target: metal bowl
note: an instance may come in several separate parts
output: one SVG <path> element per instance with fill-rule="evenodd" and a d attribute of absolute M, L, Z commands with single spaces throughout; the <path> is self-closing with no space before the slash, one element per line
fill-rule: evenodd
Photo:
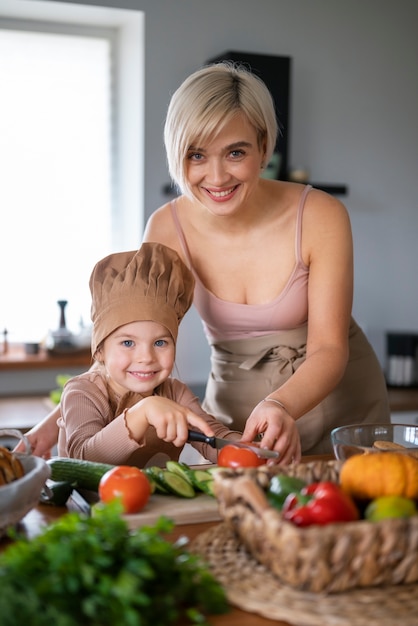
<path fill-rule="evenodd" d="M 418 426 L 403 424 L 378 423 L 376 424 L 355 424 L 336 428 L 331 433 L 331 439 L 335 457 L 340 460 L 345 460 L 351 456 L 358 454 L 387 451 L 393 451 L 409 453 L 415 449 L 418 455 Z"/>

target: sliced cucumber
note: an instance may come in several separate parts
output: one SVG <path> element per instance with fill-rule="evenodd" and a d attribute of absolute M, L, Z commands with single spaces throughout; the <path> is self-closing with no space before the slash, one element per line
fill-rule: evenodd
<path fill-rule="evenodd" d="M 206 494 L 211 495 L 209 496 L 215 497 L 214 486 L 214 478 L 207 480 L 199 483 L 199 490 Z"/>
<path fill-rule="evenodd" d="M 156 481 L 151 472 L 148 472 L 149 468 L 145 468 L 141 471 L 146 475 L 151 487 L 151 494 L 155 493 L 158 489 L 158 485 L 157 485 Z"/>
<path fill-rule="evenodd" d="M 163 484 L 166 489 L 171 493 L 177 496 L 185 498 L 192 498 L 196 496 L 195 490 L 191 484 L 185 479 L 177 473 L 166 470 L 162 470 L 159 477 Z"/>
<path fill-rule="evenodd" d="M 197 469 L 195 470 L 190 470 L 192 473 L 192 477 L 193 483 L 196 489 L 198 489 L 202 491 L 201 486 L 204 483 L 210 480 L 213 480 L 213 476 L 206 470 L 201 470 Z"/>
<path fill-rule="evenodd" d="M 161 473 L 165 471 L 164 469 L 158 466 L 151 466 L 153 467 L 144 468 L 144 472 L 149 480 L 154 484 L 155 492 L 156 493 L 164 494 L 168 494 L 169 492 L 165 486 L 161 478 Z"/>
<path fill-rule="evenodd" d="M 188 465 L 181 462 L 173 461 L 167 461 L 166 466 L 167 470 L 179 475 L 185 480 L 192 486 L 194 486 L 193 471 Z"/>

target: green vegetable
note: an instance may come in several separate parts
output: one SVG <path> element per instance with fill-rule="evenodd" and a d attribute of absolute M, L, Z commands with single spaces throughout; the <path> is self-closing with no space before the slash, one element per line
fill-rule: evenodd
<path fill-rule="evenodd" d="M 187 481 L 188 481 L 190 485 L 194 486 L 194 482 L 192 477 L 193 471 L 188 465 L 182 462 L 174 461 L 167 461 L 166 466 L 167 470 L 171 471 L 179 475 Z"/>
<path fill-rule="evenodd" d="M 166 470 L 161 470 L 160 477 L 162 483 L 165 489 L 169 492 L 180 497 L 188 498 L 192 498 L 196 496 L 196 493 L 192 485 L 181 476 L 173 472 Z"/>
<path fill-rule="evenodd" d="M 281 510 L 286 499 L 289 494 L 300 492 L 302 488 L 306 486 L 305 482 L 299 478 L 280 474 L 277 474 L 271 478 L 270 484 L 266 495 L 269 502 L 272 506 L 280 510 Z"/>
<path fill-rule="evenodd" d="M 65 481 L 53 482 L 48 479 L 47 484 L 44 488 L 41 493 L 40 500 L 43 504 L 50 504 L 56 506 L 64 506 L 69 498 L 73 491 L 73 485 L 70 483 Z"/>
<path fill-rule="evenodd" d="M 407 518 L 417 514 L 417 508 L 414 500 L 401 496 L 382 496 L 371 501 L 366 508 L 364 515 L 367 520 L 372 521 L 379 521 L 391 518 Z"/>
<path fill-rule="evenodd" d="M 213 486 L 214 480 L 214 474 L 208 470 L 190 468 L 187 464 L 175 461 L 167 461 L 165 468 L 154 466 L 143 469 L 150 480 L 154 481 L 156 493 L 176 495 L 180 497 L 186 497 L 190 498 L 195 496 L 197 492 L 202 492 L 214 496 Z"/>
<path fill-rule="evenodd" d="M 160 475 L 162 470 L 163 469 L 158 466 L 148 467 L 143 469 L 143 470 L 150 482 L 154 489 L 154 492 L 160 494 L 166 494 L 170 493 L 168 489 L 164 486 L 163 480 L 162 482 Z"/>
<path fill-rule="evenodd" d="M 101 477 L 110 469 L 115 465 L 101 463 L 97 463 L 83 460 L 64 457 L 55 457 L 47 461 L 51 471 L 51 480 L 58 482 L 68 482 L 80 488 L 92 491 L 97 491 Z"/>
<path fill-rule="evenodd" d="M 72 376 L 68 374 L 59 374 L 56 378 L 56 383 L 58 387 L 50 392 L 50 398 L 53 403 L 57 405 L 60 403 L 63 388 L 65 384 Z"/>
<path fill-rule="evenodd" d="M 163 534 L 172 531 L 173 523 L 161 517 L 156 525 L 131 531 L 121 516 L 121 508 L 118 502 L 97 507 L 95 517 L 86 517 L 76 513 L 69 513 L 50 526 L 40 535 L 30 540 L 20 538 L 0 555 L 0 613 L 2 626 L 14 626 L 18 623 L 33 626 L 100 626 L 166 626 L 185 622 L 185 616 L 194 624 L 206 624 L 205 614 L 225 613 L 228 609 L 225 593 L 200 559 L 187 551 L 181 541 L 173 544 L 164 539 Z"/>

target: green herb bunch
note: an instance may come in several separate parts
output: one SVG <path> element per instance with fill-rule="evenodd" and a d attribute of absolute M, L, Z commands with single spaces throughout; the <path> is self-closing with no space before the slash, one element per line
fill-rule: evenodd
<path fill-rule="evenodd" d="M 0 555 L 0 613 L 2 626 L 16 626 L 22 624 L 33 626 L 80 626 L 168 626 L 182 619 L 194 624 L 207 624 L 205 615 L 227 612 L 227 603 L 224 591 L 199 558 L 186 550 L 184 542 L 171 543 L 163 536 L 174 527 L 170 520 L 161 517 L 155 525 L 131 531 L 121 516 L 120 505 L 112 503 L 98 508 L 93 517 L 86 517 L 74 512 L 68 513 L 32 540 L 19 538 Z"/>

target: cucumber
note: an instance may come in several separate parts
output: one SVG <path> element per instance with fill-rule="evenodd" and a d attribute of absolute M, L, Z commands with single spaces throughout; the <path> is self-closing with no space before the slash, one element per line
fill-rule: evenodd
<path fill-rule="evenodd" d="M 84 460 L 65 457 L 55 457 L 47 461 L 51 471 L 50 480 L 57 482 L 66 482 L 70 483 L 74 486 L 91 491 L 97 491 L 101 477 L 109 470 L 116 466 L 110 464 L 98 463 Z"/>
<path fill-rule="evenodd" d="M 173 461 L 167 461 L 166 466 L 167 470 L 177 474 L 187 481 L 191 486 L 194 486 L 194 481 L 192 477 L 193 472 L 187 464 L 181 462 Z"/>
<path fill-rule="evenodd" d="M 192 498 L 196 496 L 196 493 L 192 485 L 188 481 L 178 474 L 174 472 L 167 470 L 161 470 L 159 477 L 163 484 L 166 489 L 171 493 L 177 496 L 185 498 Z"/>
<path fill-rule="evenodd" d="M 152 467 L 144 468 L 143 471 L 147 477 L 150 482 L 153 493 L 168 494 L 169 492 L 165 487 L 162 480 L 160 478 L 161 471 L 163 471 L 161 467 L 153 466 Z"/>
<path fill-rule="evenodd" d="M 43 488 L 40 497 L 40 502 L 43 504 L 50 504 L 56 506 L 64 506 L 72 493 L 74 489 L 73 485 L 67 481 L 53 482 L 48 480 L 46 484 Z"/>
<path fill-rule="evenodd" d="M 195 488 L 201 491 L 202 491 L 201 485 L 206 482 L 210 480 L 213 481 L 213 476 L 208 472 L 209 471 L 196 469 L 197 470 L 190 470 L 192 473 L 192 477 L 193 483 Z"/>
<path fill-rule="evenodd" d="M 202 492 L 213 497 L 215 497 L 214 484 L 214 479 L 209 479 L 211 480 L 207 480 L 200 483 L 199 488 Z"/>

